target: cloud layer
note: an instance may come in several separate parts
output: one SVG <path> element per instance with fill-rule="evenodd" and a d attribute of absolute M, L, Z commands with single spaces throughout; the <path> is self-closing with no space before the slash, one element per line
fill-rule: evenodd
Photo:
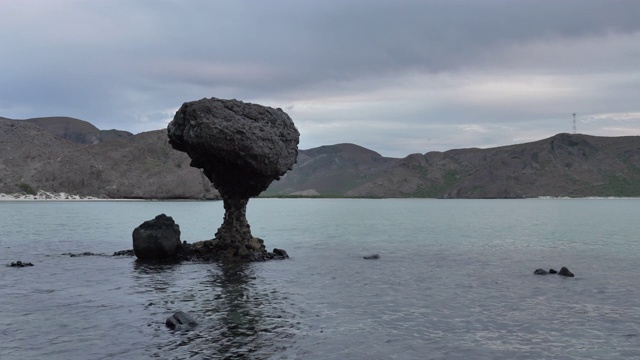
<path fill-rule="evenodd" d="M 205 97 L 234 98 L 282 108 L 294 119 L 301 133 L 301 148 L 351 141 L 390 156 L 463 147 L 487 147 L 533 140 L 572 130 L 572 113 L 578 113 L 578 132 L 607 136 L 640 135 L 640 10 L 640 2 L 582 0 L 521 2 L 492 0 L 476 1 L 405 1 L 377 0 L 277 1 L 240 0 L 218 1 L 123 0 L 103 1 L 60 0 L 20 1 L 0 0 L 0 40 L 4 47 L 0 62 L 0 116 L 15 118 L 62 115 L 82 118 L 104 129 L 115 128 L 137 132 L 163 128 L 183 102 Z"/>

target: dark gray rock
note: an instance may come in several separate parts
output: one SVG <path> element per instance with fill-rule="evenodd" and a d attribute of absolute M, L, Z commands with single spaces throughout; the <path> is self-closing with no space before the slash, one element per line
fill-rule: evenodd
<path fill-rule="evenodd" d="M 537 268 L 534 272 L 535 275 L 546 275 L 549 273 L 545 270 L 540 268 L 538 270 Z"/>
<path fill-rule="evenodd" d="M 133 249 L 128 249 L 130 250 L 122 250 L 114 252 L 112 256 L 135 256 Z"/>
<path fill-rule="evenodd" d="M 289 258 L 288 254 L 285 250 L 276 248 L 274 248 L 273 251 L 274 256 L 276 256 L 283 259 L 287 259 Z"/>
<path fill-rule="evenodd" d="M 378 254 L 372 254 L 370 255 L 364 256 L 363 259 L 371 260 L 372 259 L 379 259 L 380 257 L 380 255 Z"/>
<path fill-rule="evenodd" d="M 175 223 L 172 218 L 164 214 L 160 214 L 153 219 L 145 222 L 135 229 L 132 234 L 133 240 L 133 249 L 134 253 L 139 260 L 146 261 L 162 261 L 175 259 L 177 256 L 182 244 L 180 240 L 180 232 L 179 225 Z"/>
<path fill-rule="evenodd" d="M 552 268 L 549 270 L 549 274 L 557 274 L 558 272 L 558 271 Z"/>
<path fill-rule="evenodd" d="M 181 330 L 191 328 L 197 325 L 196 320 L 189 315 L 181 311 L 176 311 L 173 315 L 166 319 L 165 324 L 168 327 L 173 330 Z"/>
<path fill-rule="evenodd" d="M 262 257 L 267 251 L 263 248 L 257 248 L 249 243 L 253 238 L 246 217 L 246 208 L 249 198 L 260 194 L 274 181 L 291 169 L 296 160 L 298 152 L 299 133 L 290 117 L 283 110 L 234 100 L 206 99 L 184 103 L 168 126 L 169 142 L 174 149 L 187 153 L 192 160 L 190 166 L 203 169 L 204 174 L 213 184 L 223 199 L 225 213 L 223 223 L 216 233 L 213 249 L 227 257 L 240 258 L 251 260 Z"/>
<path fill-rule="evenodd" d="M 566 267 L 562 267 L 558 273 L 558 275 L 564 276 L 567 277 L 574 277 L 574 274 Z"/>
<path fill-rule="evenodd" d="M 75 257 L 92 256 L 105 256 L 107 255 L 103 254 L 88 252 L 83 252 L 81 253 L 64 253 L 61 255 L 67 255 L 71 257 Z"/>
<path fill-rule="evenodd" d="M 33 264 L 29 262 L 15 261 L 17 262 L 13 262 L 8 266 L 13 267 L 20 267 L 18 268 L 24 267 L 28 267 L 33 266 Z"/>
<path fill-rule="evenodd" d="M 224 197 L 244 199 L 258 195 L 268 187 L 270 183 L 286 173 L 295 163 L 298 151 L 299 133 L 290 117 L 283 110 L 235 100 L 224 100 L 212 98 L 184 103 L 168 126 L 169 141 L 173 148 L 187 153 L 192 159 L 191 166 L 203 169 L 205 174 Z"/>

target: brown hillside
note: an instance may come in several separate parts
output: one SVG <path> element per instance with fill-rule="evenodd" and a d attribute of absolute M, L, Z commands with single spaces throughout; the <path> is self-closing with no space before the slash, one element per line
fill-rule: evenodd
<path fill-rule="evenodd" d="M 37 125 L 57 136 L 75 143 L 84 144 L 95 144 L 130 137 L 134 135 L 126 131 L 116 130 L 100 130 L 92 124 L 86 121 L 69 117 L 42 117 L 40 118 L 34 118 L 23 120 Z"/>
<path fill-rule="evenodd" d="M 26 184 L 35 190 L 41 190 L 107 198 L 157 198 L 161 199 L 180 198 L 217 198 L 218 194 L 199 170 L 189 166 L 190 160 L 187 155 L 172 149 L 168 143 L 165 129 L 140 134 L 123 139 L 96 144 L 82 145 L 63 139 L 29 121 L 0 120 L 0 193 L 14 193 L 22 191 L 21 184 Z"/>

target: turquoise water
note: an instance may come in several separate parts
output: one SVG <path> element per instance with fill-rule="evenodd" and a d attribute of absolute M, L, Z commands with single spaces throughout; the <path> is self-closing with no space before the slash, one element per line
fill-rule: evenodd
<path fill-rule="evenodd" d="M 252 199 L 247 212 L 254 236 L 263 238 L 268 248 L 285 248 L 292 259 L 235 266 L 211 264 L 186 264 L 174 266 L 143 266 L 131 259 L 101 256 L 71 257 L 61 254 L 69 252 L 109 253 L 131 247 L 131 232 L 136 226 L 162 212 L 171 216 L 180 224 L 183 239 L 191 242 L 211 238 L 222 221 L 223 211 L 221 202 L 0 202 L 0 265 L 19 260 L 33 262 L 35 267 L 18 269 L 0 266 L 0 359 L 120 359 L 124 358 L 201 359 L 619 359 L 640 358 L 639 222 L 640 199 L 408 200 Z M 200 323 L 191 331 L 169 331 L 163 321 L 176 310 L 187 311 Z M 533 276 L 533 269 L 567 266 L 577 277 Z M 362 260 L 363 255 L 380 253 L 380 260 Z"/>

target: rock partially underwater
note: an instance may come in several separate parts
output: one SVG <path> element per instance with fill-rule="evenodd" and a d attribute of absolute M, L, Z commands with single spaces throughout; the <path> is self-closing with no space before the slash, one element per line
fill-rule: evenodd
<path fill-rule="evenodd" d="M 34 266 L 31 262 L 27 262 L 18 261 L 14 262 L 13 262 L 7 266 L 12 267 L 18 267 L 16 268 L 29 267 Z"/>
<path fill-rule="evenodd" d="M 192 317 L 186 313 L 181 311 L 176 311 L 173 315 L 166 319 L 165 324 L 167 327 L 173 330 L 182 330 L 189 329 L 194 327 L 198 324 L 196 320 Z"/>
<path fill-rule="evenodd" d="M 559 274 L 557 275 L 568 277 L 574 277 L 574 274 L 566 267 L 562 267 L 560 271 L 559 272 L 552 268 L 548 271 L 545 270 L 540 268 L 535 270 L 534 273 L 536 275 Z"/>
<path fill-rule="evenodd" d="M 569 277 L 574 277 L 574 275 L 568 268 L 564 267 L 562 267 L 558 273 L 558 275 Z"/>
<path fill-rule="evenodd" d="M 251 261 L 262 261 L 276 259 L 288 259 L 289 257 L 285 250 L 275 248 L 272 252 L 267 252 L 262 239 L 252 237 L 243 249 L 238 250 L 221 247 L 219 242 L 214 239 L 196 242 L 192 244 L 185 241 L 180 242 L 180 234 L 179 225 L 175 223 L 171 217 L 161 213 L 153 219 L 145 222 L 133 231 L 133 240 L 134 250 L 124 250 L 115 252 L 113 256 L 123 256 L 135 254 L 139 261 L 146 262 L 174 262 L 185 261 L 206 262 L 224 260 L 236 256 L 230 251 L 238 251 L 243 255 L 243 259 Z"/>
<path fill-rule="evenodd" d="M 132 234 L 133 240 L 133 250 L 137 258 L 144 261 L 165 261 L 176 260 L 181 246 L 179 225 L 174 222 L 173 218 L 164 214 L 160 214 L 153 219 L 146 221 L 135 229 Z"/>

